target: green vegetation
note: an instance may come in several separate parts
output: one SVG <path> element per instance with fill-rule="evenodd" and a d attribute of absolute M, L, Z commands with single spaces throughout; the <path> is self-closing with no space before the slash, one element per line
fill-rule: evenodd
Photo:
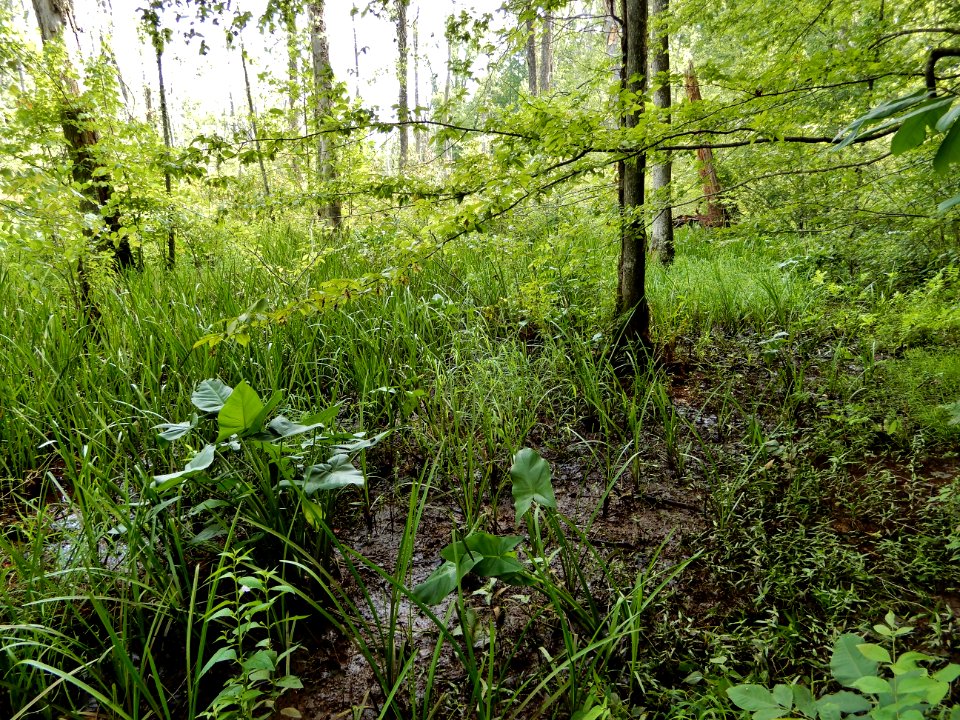
<path fill-rule="evenodd" d="M 214 2 L 153 2 L 144 15 L 157 59 L 190 26 L 213 43 L 213 18 L 254 46 L 258 31 L 289 32 L 290 66 L 277 62 L 267 111 L 241 117 L 228 133 L 208 127 L 180 143 L 126 104 L 110 51 L 82 63 L 59 37 L 30 38 L 20 19 L 0 8 L 0 77 L 16 81 L 0 89 L 0 207 L 0 717 L 22 719 L 481 718 L 485 720 L 673 718 L 960 720 L 960 245 L 956 52 L 937 52 L 932 87 L 915 92 L 930 56 L 926 41 L 959 36 L 957 9 L 907 3 L 894 18 L 883 2 L 800 7 L 674 4 L 664 24 L 675 57 L 695 50 L 704 99 L 654 107 L 641 83 L 615 83 L 608 39 L 624 32 L 598 3 L 508 2 L 496 21 L 466 14 L 449 19 L 451 88 L 399 113 L 436 123 L 395 123 L 352 100 L 321 60 L 322 3 L 272 2 L 260 18 Z M 663 188 L 637 206 L 617 203 L 618 166 L 666 161 L 674 161 L 670 204 L 697 213 L 675 227 L 673 262 L 646 261 L 639 303 L 624 305 L 624 243 L 640 239 L 641 259 Z M 554 27 L 548 70 L 531 78 L 526 42 Z M 394 28 L 414 21 L 409 3 L 374 2 L 365 9 Z M 701 189 L 709 145 L 721 195 Z M 472 64 L 484 52 L 494 57 L 481 73 Z"/>

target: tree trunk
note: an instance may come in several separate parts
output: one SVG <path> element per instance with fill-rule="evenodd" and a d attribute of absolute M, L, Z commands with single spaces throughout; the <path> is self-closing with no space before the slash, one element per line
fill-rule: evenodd
<path fill-rule="evenodd" d="M 168 105 L 162 64 L 163 47 L 161 43 L 155 41 L 155 48 L 158 74 L 160 111 L 162 122 L 164 143 L 168 156 L 173 145 Z M 175 265 L 176 259 L 176 243 L 175 230 L 172 223 L 168 229 L 167 248 L 167 266 L 172 269 Z M 169 167 L 169 156 L 164 165 L 165 190 L 168 196 L 172 195 L 172 179 Z"/>
<path fill-rule="evenodd" d="M 527 34 L 526 45 L 526 59 L 528 82 L 528 88 L 531 95 L 537 95 L 537 50 L 534 23 L 532 18 L 526 21 Z"/>
<path fill-rule="evenodd" d="M 542 95 L 549 92 L 552 83 L 553 61 L 553 17 L 550 13 L 546 13 L 544 17 L 542 34 L 541 39 L 541 50 L 539 70 L 538 93 Z"/>
<path fill-rule="evenodd" d="M 652 50 L 650 62 L 650 75 L 653 88 L 653 105 L 667 111 L 664 115 L 664 121 L 670 122 L 669 110 L 672 104 L 670 74 L 669 49 L 669 38 L 665 26 L 666 19 L 669 9 L 669 0 L 651 0 L 651 24 Z M 672 164 L 668 154 L 664 162 L 653 165 L 651 173 L 651 188 L 657 211 L 652 223 L 651 236 L 651 245 L 661 262 L 668 264 L 672 262 L 674 257 L 674 244 L 672 214 L 671 184 Z"/>
<path fill-rule="evenodd" d="M 419 75 L 420 60 L 419 51 L 419 37 L 418 33 L 419 17 L 419 7 L 412 26 L 413 36 L 414 81 L 414 104 L 415 112 L 419 113 L 420 102 L 419 93 L 420 80 Z M 418 127 L 414 127 L 414 132 L 416 159 L 419 164 L 425 162 L 425 152 L 423 131 Z"/>
<path fill-rule="evenodd" d="M 287 97 L 288 109 L 287 130 L 291 137 L 299 135 L 300 128 L 299 124 L 300 94 L 298 53 L 297 40 L 297 19 L 296 12 L 290 7 L 283 7 L 282 12 L 286 35 L 287 53 Z M 301 173 L 297 153 L 293 152 L 291 156 L 291 173 L 297 184 L 301 183 Z"/>
<path fill-rule="evenodd" d="M 645 154 L 641 153 L 625 159 L 620 166 L 621 255 L 619 260 L 617 310 L 624 319 L 623 340 L 639 342 L 644 347 L 650 347 L 649 327 L 650 323 L 649 308 L 645 293 L 645 273 L 646 239 L 642 212 L 644 201 Z M 623 57 L 623 82 L 626 90 L 641 95 L 646 89 L 646 52 L 647 22 L 646 0 L 622 0 L 623 33 L 622 37 Z M 636 128 L 643 105 L 642 101 L 622 117 L 623 128 Z"/>
<path fill-rule="evenodd" d="M 399 169 L 402 171 L 406 164 L 408 155 L 408 129 L 405 124 L 409 119 L 408 94 L 408 60 L 406 11 L 409 0 L 396 0 L 396 29 L 398 50 L 397 73 L 399 82 L 398 119 L 400 123 L 399 154 Z"/>
<path fill-rule="evenodd" d="M 60 112 L 61 125 L 72 163 L 71 172 L 73 179 L 82 189 L 84 199 L 83 208 L 85 212 L 101 216 L 111 237 L 99 243 L 101 248 L 112 247 L 114 267 L 119 270 L 135 267 L 136 263 L 128 238 L 120 236 L 121 220 L 118 208 L 110 206 L 113 193 L 111 179 L 97 156 L 96 147 L 99 141 L 99 132 L 91 125 L 88 109 L 80 105 L 80 88 L 66 68 L 60 76 L 62 105 Z M 69 59 L 71 49 L 68 36 L 63 30 L 74 25 L 72 0 L 32 0 L 44 47 L 51 47 L 63 42 Z M 86 279 L 81 276 L 81 286 L 87 288 Z"/>
<path fill-rule="evenodd" d="M 714 164 L 713 152 L 711 148 L 702 148 L 697 150 L 699 165 L 699 172 L 703 186 L 703 190 L 707 205 L 706 219 L 704 225 L 708 227 L 724 227 L 729 225 L 729 218 L 726 208 L 718 202 L 721 191 Z M 688 100 L 692 102 L 699 102 L 702 98 L 692 59 L 685 70 L 685 88 Z"/>
<path fill-rule="evenodd" d="M 245 49 L 241 43 L 241 62 L 245 84 L 245 88 L 248 105 L 248 109 L 254 145 L 256 151 L 265 197 L 269 198 L 270 194 L 270 189 L 266 170 L 260 143 L 255 107 L 253 102 L 251 85 L 248 72 Z"/>
<path fill-rule="evenodd" d="M 312 0 L 308 6 L 310 29 L 312 68 L 314 91 L 314 120 L 317 131 L 321 129 L 322 121 L 332 113 L 334 97 L 334 78 L 330 60 L 329 45 L 325 25 L 323 0 Z M 327 133 L 320 132 L 317 137 L 317 174 L 321 185 L 329 185 L 336 180 L 336 168 Z M 338 230 L 342 222 L 342 207 L 338 197 L 332 196 L 319 210 L 320 217 L 329 221 L 334 230 Z"/>
<path fill-rule="evenodd" d="M 452 59 L 453 51 L 451 39 L 448 36 L 447 41 L 448 49 L 446 67 L 446 76 L 444 90 L 444 100 L 443 104 L 444 110 L 444 120 L 449 120 L 449 105 L 452 81 Z M 443 147 L 443 155 L 444 159 L 448 164 L 453 162 L 453 147 L 450 138 L 444 140 Z"/>

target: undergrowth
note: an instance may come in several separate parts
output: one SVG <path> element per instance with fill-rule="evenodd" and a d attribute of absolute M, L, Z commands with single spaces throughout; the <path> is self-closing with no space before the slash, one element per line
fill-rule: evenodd
<path fill-rule="evenodd" d="M 950 404 L 960 399 L 960 367 L 953 338 L 955 267 L 947 263 L 909 285 L 902 276 L 866 282 L 826 248 L 799 259 L 753 237 L 681 233 L 676 264 L 651 269 L 649 289 L 659 355 L 650 359 L 623 351 L 609 318 L 615 248 L 610 225 L 545 209 L 452 246 L 382 293 L 254 332 L 248 342 L 194 350 L 194 340 L 259 303 L 284 304 L 322 280 L 376 270 L 390 255 L 388 239 L 355 231 L 338 240 L 275 223 L 245 229 L 234 249 L 200 238 L 175 270 L 150 269 L 98 284 L 96 328 L 53 277 L 50 292 L 37 292 L 36 277 L 0 273 L 0 475 L 3 479 L 3 607 L 0 622 L 0 705 L 7 717 L 265 717 L 282 710 L 291 717 L 317 687 L 318 638 L 333 635 L 336 652 L 360 657 L 368 692 L 325 699 L 327 709 L 399 717 L 733 717 L 726 690 L 737 683 L 770 684 L 788 676 L 821 683 L 834 638 L 890 611 L 915 619 L 917 646 L 938 657 L 955 656 L 960 500 Z M 233 425 L 196 399 L 202 382 L 215 379 L 252 402 Z M 527 446 L 542 454 L 533 509 L 515 513 L 517 454 Z M 486 537 L 510 538 L 481 573 L 459 565 L 461 550 Z M 443 547 L 449 592 L 435 604 L 416 589 L 438 568 Z"/>

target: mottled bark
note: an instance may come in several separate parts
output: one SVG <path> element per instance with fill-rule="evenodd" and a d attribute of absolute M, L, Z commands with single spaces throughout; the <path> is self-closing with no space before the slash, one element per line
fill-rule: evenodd
<path fill-rule="evenodd" d="M 642 153 L 624 160 L 620 166 L 621 196 L 621 251 L 619 260 L 617 310 L 624 320 L 622 337 L 628 341 L 638 342 L 645 347 L 650 345 L 649 329 L 650 321 L 649 308 L 645 292 L 646 236 L 642 213 L 644 202 L 644 180 L 646 156 Z M 622 0 L 623 33 L 623 80 L 626 90 L 640 95 L 646 90 L 646 59 L 647 15 L 646 0 Z M 639 102 L 636 107 L 625 113 L 622 122 L 623 128 L 637 127 L 643 103 Z"/>
<path fill-rule="evenodd" d="M 528 83 L 528 89 L 531 95 L 536 95 L 538 87 L 537 83 L 538 79 L 537 68 L 537 52 L 536 39 L 533 18 L 526 20 L 526 28 L 527 32 L 526 43 L 526 60 Z"/>
<path fill-rule="evenodd" d="M 408 58 L 407 35 L 407 10 L 408 0 L 396 0 L 396 30 L 398 51 L 397 72 L 399 87 L 398 107 L 399 133 L 399 167 L 401 172 L 407 163 L 408 153 L 408 129 L 405 124 L 409 119 L 408 86 Z"/>
<path fill-rule="evenodd" d="M 100 243 L 103 249 L 111 248 L 116 269 L 124 269 L 137 266 L 128 238 L 119 235 L 122 227 L 119 210 L 112 204 L 113 190 L 110 175 L 104 169 L 96 150 L 100 138 L 98 132 L 89 119 L 90 112 L 80 104 L 80 88 L 67 67 L 63 69 L 59 79 L 62 92 L 60 113 L 61 125 L 71 160 L 72 179 L 82 188 L 84 212 L 101 216 L 111 237 Z M 69 59 L 71 49 L 78 52 L 75 36 L 71 38 L 66 28 L 74 28 L 72 0 L 32 0 L 45 49 L 63 43 Z M 86 288 L 86 279 L 81 276 L 81 285 Z"/>
<path fill-rule="evenodd" d="M 541 47 L 537 90 L 540 95 L 549 92 L 552 84 L 553 62 L 553 16 L 547 12 L 544 17 L 541 38 Z"/>
<path fill-rule="evenodd" d="M 705 227 L 723 227 L 729 225 L 729 216 L 725 207 L 719 202 L 721 187 L 717 177 L 712 148 L 706 147 L 697 150 L 698 158 L 698 168 L 703 186 L 703 191 L 707 207 Z M 702 98 L 693 63 L 691 59 L 685 72 L 685 88 L 687 97 L 690 102 L 699 102 Z"/>
<path fill-rule="evenodd" d="M 334 78 L 330 60 L 329 44 L 325 25 L 323 0 L 314 0 L 308 4 L 313 82 L 314 88 L 314 121 L 317 131 L 321 128 L 322 122 L 331 115 L 334 105 Z M 317 137 L 317 174 L 321 185 L 329 185 L 336 180 L 336 168 L 327 133 L 320 132 Z M 320 217 L 328 220 L 335 230 L 342 224 L 342 207 L 338 197 L 332 195 L 320 210 Z"/>
<path fill-rule="evenodd" d="M 666 17 L 669 10 L 669 0 L 651 0 L 650 19 L 651 31 L 650 76 L 653 89 L 653 105 L 666 111 L 661 117 L 667 122 L 671 121 L 669 111 L 672 104 L 670 74 L 669 47 L 669 38 L 665 27 Z M 655 164 L 651 170 L 651 190 L 656 206 L 651 232 L 651 247 L 661 262 L 668 264 L 672 262 L 674 257 L 674 237 L 673 232 L 671 186 L 672 163 L 668 154 L 664 162 Z"/>
<path fill-rule="evenodd" d="M 420 101 L 419 94 L 420 78 L 419 73 L 420 65 L 418 28 L 419 22 L 419 8 L 412 24 L 413 44 L 414 74 L 414 104 L 415 112 L 419 113 Z M 415 127 L 414 129 L 415 149 L 418 162 L 423 163 L 425 159 L 424 135 L 422 129 Z"/>

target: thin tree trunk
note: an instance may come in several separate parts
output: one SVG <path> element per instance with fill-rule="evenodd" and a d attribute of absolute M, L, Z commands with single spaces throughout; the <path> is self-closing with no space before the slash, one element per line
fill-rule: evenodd
<path fill-rule="evenodd" d="M 420 64 L 418 26 L 419 24 L 419 7 L 412 25 L 413 37 L 414 79 L 414 104 L 415 112 L 419 113 L 420 102 L 419 95 L 419 88 L 420 84 L 419 71 Z M 419 127 L 414 127 L 415 150 L 418 163 L 423 163 L 425 159 L 424 141 L 423 132 Z"/>
<path fill-rule="evenodd" d="M 526 20 L 527 35 L 526 44 L 526 59 L 528 82 L 528 88 L 531 95 L 537 95 L 537 51 L 534 24 L 533 18 Z"/>
<path fill-rule="evenodd" d="M 538 91 L 541 95 L 549 92 L 552 83 L 553 63 L 553 17 L 550 13 L 546 13 L 544 17 L 542 34 L 541 39 L 541 53 L 540 57 Z"/>
<path fill-rule="evenodd" d="M 326 31 L 323 0 L 313 0 L 308 6 L 310 30 L 312 68 L 314 87 L 314 122 L 317 130 L 321 130 L 322 121 L 332 113 L 334 96 L 334 78 L 330 61 L 329 44 Z M 317 143 L 317 174 L 321 185 L 328 186 L 336 180 L 336 169 L 332 150 L 329 145 L 328 134 L 319 132 Z M 332 196 L 319 210 L 320 217 L 327 219 L 336 231 L 342 223 L 342 207 L 338 197 Z"/>
<path fill-rule="evenodd" d="M 670 122 L 669 110 L 672 104 L 670 74 L 669 47 L 669 37 L 664 25 L 669 8 L 669 0 L 651 0 L 651 12 L 652 50 L 650 64 L 650 75 L 653 88 L 653 105 L 667 111 L 663 116 L 664 122 Z M 672 262 L 674 257 L 674 244 L 672 214 L 671 185 L 672 164 L 668 153 L 664 162 L 653 165 L 651 173 L 651 191 L 657 207 L 651 230 L 651 245 L 661 262 L 668 264 Z"/>
<path fill-rule="evenodd" d="M 74 181 L 83 189 L 83 211 L 101 216 L 112 238 L 100 242 L 101 248 L 112 247 L 114 266 L 119 270 L 135 267 L 136 263 L 128 238 L 120 235 L 122 226 L 119 210 L 111 204 L 113 189 L 110 176 L 97 156 L 96 147 L 99 141 L 99 132 L 91 125 L 88 109 L 80 105 L 80 88 L 65 68 L 59 79 L 62 90 L 61 125 L 72 163 L 71 173 Z M 73 0 L 32 0 L 45 48 L 62 43 L 68 46 L 65 28 L 73 26 Z M 88 282 L 81 271 L 81 289 L 89 289 Z M 89 295 L 85 293 L 84 302 L 89 306 Z"/>
<path fill-rule="evenodd" d="M 356 84 L 355 97 L 359 99 L 359 58 L 360 54 L 357 40 L 355 16 L 351 16 L 353 35 L 354 63 L 354 69 Z"/>
<path fill-rule="evenodd" d="M 721 187 L 716 173 L 712 148 L 698 148 L 699 172 L 703 186 L 703 190 L 707 205 L 705 226 L 712 227 L 723 227 L 729 225 L 729 216 L 725 207 L 718 202 L 721 191 Z M 687 97 L 690 102 L 699 102 L 702 98 L 693 63 L 691 59 L 685 72 L 685 88 Z"/>
<path fill-rule="evenodd" d="M 617 311 L 625 319 L 622 336 L 626 341 L 635 341 L 646 347 L 650 346 L 649 328 L 650 322 L 649 308 L 645 292 L 645 272 L 646 238 L 642 213 L 644 201 L 644 178 L 646 159 L 644 153 L 624 160 L 620 167 L 621 177 L 621 252 L 619 261 Z M 626 89 L 639 95 L 646 91 L 646 69 L 647 8 L 645 0 L 623 0 L 623 81 Z M 643 103 L 637 103 L 638 107 L 625 114 L 622 123 L 625 128 L 637 127 Z"/>
<path fill-rule="evenodd" d="M 452 81 L 452 43 L 449 38 L 447 40 L 448 50 L 446 66 L 446 76 L 444 90 L 444 111 L 445 115 L 444 120 L 449 120 L 449 105 Z M 452 149 L 452 143 L 449 139 L 445 139 L 443 147 L 443 155 L 445 162 L 452 163 L 453 156 Z"/>
<path fill-rule="evenodd" d="M 168 156 L 173 143 L 163 70 L 162 56 L 163 52 L 162 46 L 158 42 L 155 47 L 157 67 L 158 71 L 160 112 L 162 121 L 164 143 Z M 172 223 L 168 229 L 167 246 L 167 266 L 172 269 L 175 265 L 176 259 L 176 243 L 175 230 Z M 172 195 L 172 179 L 169 167 L 169 156 L 164 164 L 164 171 L 165 189 L 168 196 Z"/>
<path fill-rule="evenodd" d="M 396 0 L 397 8 L 396 25 L 398 52 L 397 72 L 399 82 L 398 119 L 400 123 L 400 146 L 399 169 L 402 171 L 406 164 L 408 155 L 408 129 L 405 124 L 409 119 L 408 94 L 408 77 L 407 18 L 406 20 L 408 0 Z"/>
<path fill-rule="evenodd" d="M 287 130 L 291 137 L 299 134 L 299 72 L 297 38 L 297 15 L 291 7 L 285 7 L 282 11 L 286 34 L 287 54 L 287 70 L 288 74 L 287 87 L 288 116 L 287 123 Z M 299 185 L 301 174 L 297 155 L 295 151 L 291 156 L 291 174 Z"/>
<path fill-rule="evenodd" d="M 255 108 L 253 101 L 251 85 L 248 72 L 245 49 L 241 43 L 241 61 L 245 84 L 245 88 L 252 132 L 254 144 L 257 155 L 265 197 L 269 198 L 270 194 L 270 189 L 266 170 L 260 143 Z"/>

